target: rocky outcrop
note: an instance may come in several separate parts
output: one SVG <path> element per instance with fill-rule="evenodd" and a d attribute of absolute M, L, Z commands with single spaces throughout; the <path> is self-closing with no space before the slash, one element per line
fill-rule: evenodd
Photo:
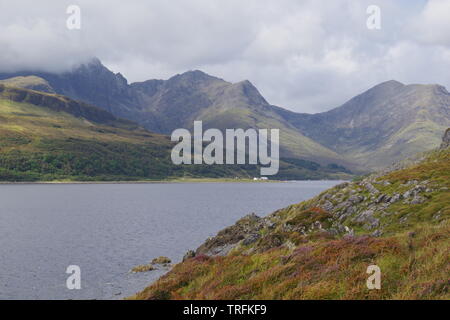
<path fill-rule="evenodd" d="M 243 248 L 242 254 L 249 254 L 261 252 L 282 246 L 290 249 L 295 241 L 299 241 L 299 237 L 309 238 L 322 235 L 330 237 L 355 236 L 355 230 L 362 234 L 378 237 L 385 235 L 385 228 L 391 224 L 394 218 L 399 225 L 405 225 L 414 213 L 407 215 L 398 215 L 397 209 L 405 205 L 412 206 L 421 204 L 429 200 L 436 187 L 428 180 L 411 179 L 402 183 L 389 181 L 386 177 L 375 173 L 358 182 L 346 182 L 338 185 L 304 204 L 292 206 L 275 212 L 264 218 L 251 214 L 239 220 L 236 224 L 221 231 L 214 237 L 210 238 L 195 251 L 190 251 L 184 256 L 183 261 L 200 255 L 213 256 L 225 256 L 233 250 L 239 250 Z"/>
<path fill-rule="evenodd" d="M 449 147 L 450 145 L 450 128 L 448 129 L 447 129 L 443 137 L 443 139 L 442 143 L 440 147 L 440 149 L 444 149 Z"/>
<path fill-rule="evenodd" d="M 153 259 L 151 263 L 151 264 L 155 265 L 162 264 L 162 265 L 166 264 L 170 264 L 171 262 L 172 261 L 168 258 L 164 256 L 159 256 L 161 257 L 155 258 Z"/>
<path fill-rule="evenodd" d="M 135 267 L 130 270 L 131 273 L 137 273 L 153 271 L 158 269 L 158 267 L 167 268 L 171 267 L 171 260 L 168 258 L 164 256 L 159 256 L 161 257 L 155 258 L 148 264 L 143 265 L 139 265 Z"/>
<path fill-rule="evenodd" d="M 195 255 L 221 256 L 227 254 L 241 242 L 246 243 L 247 245 L 257 241 L 260 237 L 259 232 L 263 227 L 267 226 L 267 221 L 253 213 L 252 213 L 239 220 L 236 224 L 221 231 L 214 237 L 207 239 L 207 241 L 196 250 Z"/>

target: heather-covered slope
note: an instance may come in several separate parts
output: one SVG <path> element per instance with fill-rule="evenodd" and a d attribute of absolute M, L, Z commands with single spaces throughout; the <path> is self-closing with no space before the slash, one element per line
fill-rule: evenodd
<path fill-rule="evenodd" d="M 187 255 L 185 261 L 177 265 L 167 274 L 133 298 L 140 299 L 406 299 L 450 299 L 450 293 L 450 250 L 450 149 L 446 147 L 428 154 L 420 161 L 400 169 L 369 176 L 360 181 L 341 184 L 310 200 L 279 210 L 264 218 L 251 215 L 243 218 L 234 225 L 219 232 L 217 236 L 209 239 L 194 252 Z M 366 287 L 367 267 L 374 264 L 381 268 L 381 290 L 370 290 Z"/>

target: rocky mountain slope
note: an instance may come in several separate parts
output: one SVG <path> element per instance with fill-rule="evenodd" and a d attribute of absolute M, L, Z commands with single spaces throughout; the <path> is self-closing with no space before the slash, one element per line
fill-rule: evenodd
<path fill-rule="evenodd" d="M 420 160 L 401 169 L 371 175 L 359 181 L 344 183 L 324 192 L 315 198 L 277 211 L 264 218 L 251 214 L 209 239 L 196 250 L 188 253 L 183 261 L 156 282 L 132 298 L 139 299 L 450 299 L 450 267 L 448 263 L 450 256 L 450 149 L 444 142 L 442 148 L 427 154 Z M 371 264 L 381 268 L 382 281 L 380 290 L 370 290 L 366 287 L 367 269 Z M 448 141 L 448 131 L 443 140 Z"/>
<path fill-rule="evenodd" d="M 439 85 L 405 85 L 395 81 L 389 81 L 378 85 L 357 96 L 341 106 L 326 112 L 312 115 L 294 114 L 280 110 L 280 114 L 307 136 L 335 151 L 349 156 L 361 164 L 365 164 L 369 168 L 379 169 L 396 161 L 425 150 L 438 147 L 440 143 L 441 132 L 450 126 L 450 93 L 443 87 Z"/>
<path fill-rule="evenodd" d="M 316 162 L 323 166 L 338 164 L 358 173 L 372 171 L 419 152 L 430 150 L 439 146 L 441 132 L 450 125 L 450 95 L 444 87 L 437 85 L 405 85 L 396 81 L 389 81 L 380 84 L 353 98 L 343 105 L 327 112 L 316 114 L 301 114 L 271 105 L 249 81 L 233 83 L 208 75 L 200 71 L 191 71 L 163 80 L 150 80 L 131 84 L 119 73 L 112 73 L 97 58 L 90 62 L 62 74 L 28 71 L 0 75 L 0 79 L 22 79 L 31 76 L 43 83 L 44 91 L 52 91 L 105 109 L 117 116 L 136 121 L 151 131 L 167 134 L 178 128 L 191 128 L 194 120 L 203 120 L 205 128 L 280 128 L 281 158 Z"/>

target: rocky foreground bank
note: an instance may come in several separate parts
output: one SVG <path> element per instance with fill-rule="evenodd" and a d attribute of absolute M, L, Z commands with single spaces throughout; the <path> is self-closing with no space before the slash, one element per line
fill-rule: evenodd
<path fill-rule="evenodd" d="M 182 262 L 155 283 L 133 297 L 137 299 L 369 299 L 449 299 L 450 277 L 450 222 L 450 130 L 446 131 L 440 149 L 419 157 L 416 161 L 398 164 L 383 172 L 371 175 L 358 181 L 340 184 L 312 199 L 277 211 L 264 218 L 251 214 L 239 220 L 236 224 L 221 231 L 215 237 L 208 239 L 197 250 L 188 252 Z M 382 274 L 382 286 L 380 290 L 369 290 L 366 285 L 368 266 L 374 264 L 380 267 Z"/>

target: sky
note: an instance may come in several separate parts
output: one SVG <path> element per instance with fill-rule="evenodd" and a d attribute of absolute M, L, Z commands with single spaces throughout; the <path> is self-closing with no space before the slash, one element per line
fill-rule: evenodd
<path fill-rule="evenodd" d="M 249 80 L 256 86 L 268 102 L 294 111 L 312 113 L 325 111 L 340 105 L 352 97 L 383 81 L 394 79 L 406 83 L 437 83 L 450 88 L 450 0 L 247 0 L 95 0 L 39 0 L 0 0 L 0 72 L 6 72 L 32 69 L 56 72 L 63 72 L 96 56 L 112 71 L 121 73 L 131 82 L 153 79 L 166 79 L 176 74 L 198 69 L 231 82 Z M 80 7 L 80 29 L 67 29 L 67 20 L 71 15 L 66 12 L 70 4 Z M 366 13 L 370 4 L 380 8 L 380 29 L 369 29 L 366 24 L 372 13 Z"/>

